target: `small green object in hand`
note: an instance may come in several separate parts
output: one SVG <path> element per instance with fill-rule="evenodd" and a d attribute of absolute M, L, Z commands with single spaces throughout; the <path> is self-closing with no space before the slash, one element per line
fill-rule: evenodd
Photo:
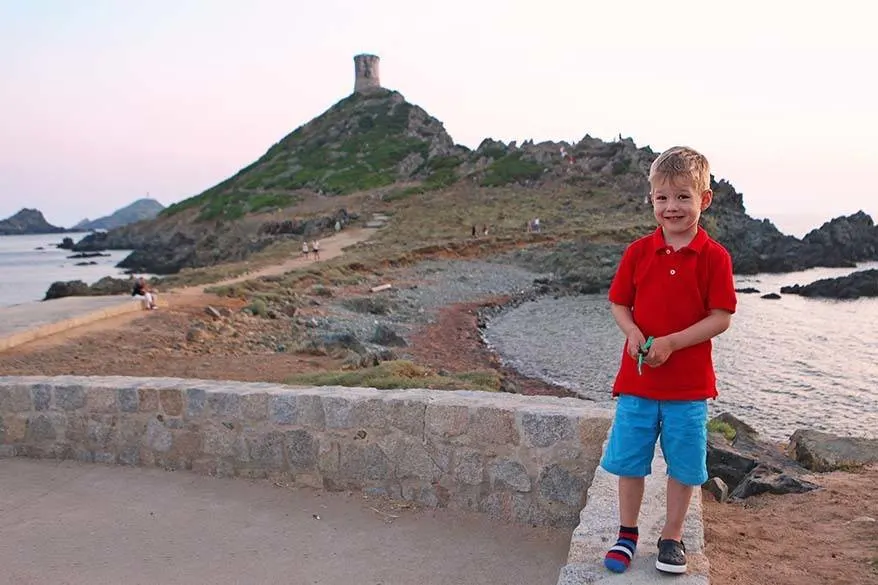
<path fill-rule="evenodd" d="M 642 366 L 644 357 L 648 354 L 649 349 L 655 339 L 651 336 L 647 338 L 647 339 L 643 345 L 639 348 L 638 353 L 637 363 L 638 375 L 642 375 Z"/>

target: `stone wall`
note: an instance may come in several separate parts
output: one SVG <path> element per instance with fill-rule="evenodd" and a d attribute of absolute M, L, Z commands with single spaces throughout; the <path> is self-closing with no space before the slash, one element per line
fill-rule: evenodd
<path fill-rule="evenodd" d="M 337 490 L 352 489 L 418 502 L 428 506 L 446 506 L 480 511 L 502 520 L 553 526 L 576 525 L 612 419 L 609 407 L 580 400 L 472 392 L 429 390 L 383 390 L 339 387 L 295 388 L 281 385 L 190 380 L 111 377 L 0 377 L 0 456 L 71 458 L 86 462 L 157 466 L 168 469 L 188 469 L 199 473 L 280 480 L 299 485 Z"/>

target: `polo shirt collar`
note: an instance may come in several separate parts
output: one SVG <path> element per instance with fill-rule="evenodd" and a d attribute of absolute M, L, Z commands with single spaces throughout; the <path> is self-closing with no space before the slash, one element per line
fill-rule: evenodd
<path fill-rule="evenodd" d="M 701 251 L 708 239 L 708 233 L 699 225 L 694 239 L 686 246 L 680 249 L 687 249 L 697 253 Z M 653 246 L 655 252 L 659 252 L 663 251 L 668 247 L 665 241 L 661 227 L 659 226 L 655 231 L 652 238 Z"/>

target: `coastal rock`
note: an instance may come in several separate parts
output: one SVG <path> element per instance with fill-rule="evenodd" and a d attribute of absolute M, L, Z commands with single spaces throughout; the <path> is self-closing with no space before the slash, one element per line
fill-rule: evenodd
<path fill-rule="evenodd" d="M 60 249 L 73 250 L 74 242 L 72 238 L 68 237 L 64 237 L 61 243 L 56 244 L 56 248 Z"/>
<path fill-rule="evenodd" d="M 736 288 L 735 291 L 736 293 L 745 294 L 757 294 L 761 292 L 757 289 L 752 287 L 746 287 L 744 288 Z"/>
<path fill-rule="evenodd" d="M 90 286 L 81 280 L 65 281 L 57 281 L 51 284 L 45 295 L 44 300 L 48 300 L 72 296 L 100 296 L 124 294 L 128 294 L 132 291 L 133 283 L 130 279 L 119 279 L 111 277 L 104 277 Z"/>
<path fill-rule="evenodd" d="M 806 285 L 783 286 L 780 291 L 785 294 L 794 294 L 809 297 L 817 297 L 841 299 L 856 299 L 862 297 L 878 297 L 878 269 L 869 269 L 871 270 L 858 271 L 844 277 L 821 279 Z"/>
<path fill-rule="evenodd" d="M 67 255 L 67 259 L 84 259 L 98 257 L 108 257 L 112 255 L 99 252 L 82 252 L 84 253 L 79 253 L 68 256 Z"/>
<path fill-rule="evenodd" d="M 707 459 L 708 475 L 712 478 L 719 478 L 728 486 L 730 499 L 740 499 L 766 492 L 777 494 L 798 493 L 811 490 L 818 487 L 803 478 L 807 474 L 807 470 L 791 459 L 777 446 L 762 440 L 757 432 L 751 427 L 730 414 L 725 413 L 714 418 L 711 422 L 723 422 L 735 430 L 734 438 L 730 441 L 723 436 L 716 433 L 710 433 L 708 437 Z"/>
<path fill-rule="evenodd" d="M 760 298 L 768 300 L 778 300 L 782 298 L 780 294 L 774 293 L 766 293 L 768 294 L 761 295 L 761 297 Z"/>
<path fill-rule="evenodd" d="M 799 429 L 793 434 L 790 440 L 790 449 L 796 460 L 809 469 L 818 472 L 824 472 L 860 466 L 878 462 L 878 439 L 872 439 L 849 437 L 842 437 L 828 433 L 806 429 Z"/>
<path fill-rule="evenodd" d="M 785 472 L 769 465 L 759 465 L 746 475 L 729 495 L 729 499 L 743 499 L 764 493 L 779 495 L 794 493 L 804 493 L 819 488 L 816 484 L 803 479 L 798 474 Z"/>
<path fill-rule="evenodd" d="M 729 496 L 729 491 L 728 487 L 724 481 L 718 477 L 714 477 L 709 480 L 705 486 L 705 489 L 715 497 L 716 501 L 723 503 L 726 502 Z"/>
<path fill-rule="evenodd" d="M 89 287 L 84 281 L 78 280 L 64 282 L 60 281 L 52 283 L 46 292 L 43 301 L 72 296 L 89 296 Z"/>

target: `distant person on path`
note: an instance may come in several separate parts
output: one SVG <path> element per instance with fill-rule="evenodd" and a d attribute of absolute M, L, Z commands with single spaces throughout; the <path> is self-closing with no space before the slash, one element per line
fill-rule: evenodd
<path fill-rule="evenodd" d="M 618 326 L 627 338 L 612 393 L 618 400 L 613 425 L 601 465 L 607 472 L 617 475 L 620 519 L 618 539 L 605 555 L 604 564 L 611 572 L 625 572 L 635 553 L 639 535 L 638 520 L 646 476 L 650 474 L 656 441 L 659 437 L 668 469 L 666 520 L 658 541 L 657 570 L 678 575 L 688 570 L 682 529 L 693 491 L 706 481 L 707 399 L 717 397 L 711 339 L 729 328 L 736 305 L 731 257 L 725 248 L 711 238 L 699 225 L 700 214 L 712 203 L 709 162 L 703 155 L 686 147 L 675 147 L 661 154 L 652 164 L 649 175 L 651 200 L 658 229 L 632 243 L 625 250 L 609 291 L 612 313 Z"/>
<path fill-rule="evenodd" d="M 314 258 L 314 259 L 319 261 L 319 240 L 315 239 L 312 243 L 312 247 Z"/>
<path fill-rule="evenodd" d="M 473 225 L 471 231 L 471 235 L 474 239 L 477 236 L 476 227 L 477 226 Z"/>
<path fill-rule="evenodd" d="M 309 250 L 308 243 L 307 241 L 303 241 L 302 246 L 302 253 L 304 258 L 307 259 L 309 258 Z"/>
<path fill-rule="evenodd" d="M 144 277 L 138 277 L 134 282 L 132 293 L 132 297 L 141 301 L 147 310 L 153 310 L 157 309 L 157 296 L 154 291 L 147 283 Z"/>
<path fill-rule="evenodd" d="M 339 232 L 341 228 L 341 224 L 340 221 L 336 220 L 338 221 L 335 222 L 334 229 L 337 234 Z"/>

